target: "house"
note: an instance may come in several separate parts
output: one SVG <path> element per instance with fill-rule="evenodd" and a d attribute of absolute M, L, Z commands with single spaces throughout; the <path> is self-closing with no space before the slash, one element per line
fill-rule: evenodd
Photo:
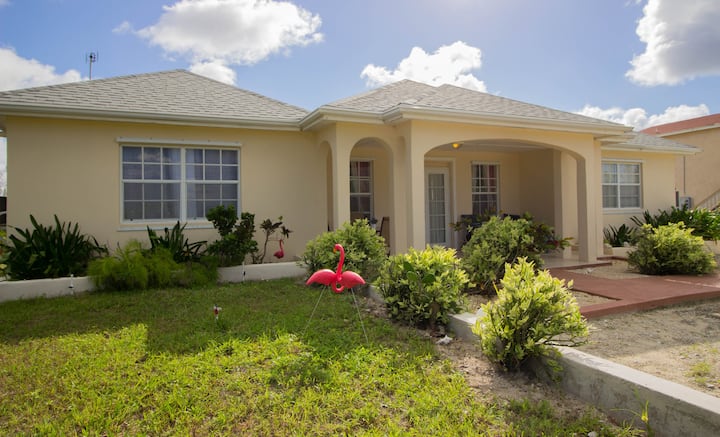
<path fill-rule="evenodd" d="M 512 214 L 530 213 L 537 219 L 553 226 L 559 235 L 572 237 L 580 260 L 592 261 L 602 254 L 603 226 L 625 222 L 645 209 L 665 208 L 674 203 L 673 173 L 676 158 L 697 152 L 696 148 L 651 136 L 634 133 L 626 126 L 449 85 L 435 86 L 405 80 L 318 107 L 311 112 L 182 70 L 177 70 L 2 92 L 0 96 L 0 128 L 8 143 L 8 225 L 27 228 L 30 214 L 48 224 L 56 213 L 61 220 L 79 222 L 83 231 L 112 247 L 133 238 L 146 239 L 146 226 L 158 229 L 185 221 L 190 240 L 215 239 L 216 234 L 204 213 L 217 204 L 232 204 L 256 214 L 256 221 L 281 216 L 293 233 L 284 250 L 292 256 L 301 254 L 308 240 L 355 217 L 389 217 L 391 251 L 398 253 L 427 244 L 459 245 L 449 225 L 463 215 L 499 211 Z"/>
<path fill-rule="evenodd" d="M 678 199 L 692 207 L 711 209 L 717 208 L 720 204 L 720 173 L 718 169 L 720 165 L 720 113 L 656 126 L 645 129 L 644 133 L 702 148 L 702 152 L 692 155 L 683 155 L 676 158 L 675 180 Z"/>

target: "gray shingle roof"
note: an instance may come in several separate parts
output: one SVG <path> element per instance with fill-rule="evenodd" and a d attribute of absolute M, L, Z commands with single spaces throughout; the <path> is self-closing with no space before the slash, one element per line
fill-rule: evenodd
<path fill-rule="evenodd" d="M 658 137 L 639 132 L 634 132 L 632 138 L 625 142 L 617 145 L 616 147 L 643 150 L 661 151 L 687 153 L 693 154 L 702 151 L 699 148 Z"/>
<path fill-rule="evenodd" d="M 128 76 L 9 91 L 0 92 L 0 110 L 24 110 L 75 113 L 94 113 L 98 115 L 118 113 L 131 114 L 137 117 L 188 118 L 199 118 L 209 120 L 267 120 L 296 123 L 307 114 L 306 110 L 248 91 L 182 70 L 169 71 Z"/>
<path fill-rule="evenodd" d="M 540 119 L 549 121 L 570 122 L 617 127 L 623 126 L 616 123 L 553 109 L 451 85 L 432 86 L 409 80 L 402 80 L 368 92 L 340 100 L 323 106 L 324 108 L 356 111 L 373 112 L 381 114 L 403 104 L 418 108 L 430 110 L 447 110 L 468 113 Z"/>

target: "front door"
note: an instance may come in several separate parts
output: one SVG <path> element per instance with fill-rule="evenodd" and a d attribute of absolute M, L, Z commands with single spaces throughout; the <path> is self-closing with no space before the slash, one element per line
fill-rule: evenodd
<path fill-rule="evenodd" d="M 426 214 L 426 243 L 433 245 L 437 245 L 450 246 L 450 207 L 449 170 L 446 168 L 426 168 L 426 176 L 425 180 L 426 190 L 425 194 L 426 202 L 425 208 Z"/>

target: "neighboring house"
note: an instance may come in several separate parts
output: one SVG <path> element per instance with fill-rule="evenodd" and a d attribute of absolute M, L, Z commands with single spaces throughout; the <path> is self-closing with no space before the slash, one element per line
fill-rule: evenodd
<path fill-rule="evenodd" d="M 671 177 L 677 155 L 696 153 L 696 148 L 632 132 L 630 127 L 449 85 L 433 86 L 405 80 L 325 105 L 311 112 L 181 70 L 0 92 L 0 127 L 8 143 L 9 226 L 28 227 L 30 214 L 48 224 L 56 213 L 62 220 L 79 222 L 82 230 L 113 247 L 132 238 L 146 240 L 146 226 L 161 229 L 178 221 L 186 222 L 190 240 L 216 239 L 215 231 L 205 217 L 207 209 L 222 202 L 256 214 L 256 221 L 282 215 L 286 226 L 295 231 L 285 247 L 291 258 L 302 253 L 308 240 L 355 217 L 389 217 L 391 250 L 397 253 L 431 244 L 459 245 L 449 225 L 462 215 L 497 211 L 513 214 L 527 212 L 556 228 L 558 235 L 573 237 L 580 260 L 591 261 L 603 253 L 602 232 L 605 225 L 625 222 L 645 209 L 665 208 L 674 203 L 674 183 Z"/>
<path fill-rule="evenodd" d="M 675 177 L 679 200 L 688 202 L 692 207 L 712 209 L 717 208 L 720 204 L 720 113 L 651 127 L 642 132 L 649 134 L 701 148 L 703 152 L 693 155 L 684 155 L 677 158 Z"/>

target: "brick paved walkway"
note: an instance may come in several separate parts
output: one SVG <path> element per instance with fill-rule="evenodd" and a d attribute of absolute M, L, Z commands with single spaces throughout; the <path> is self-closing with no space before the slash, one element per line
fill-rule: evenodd
<path fill-rule="evenodd" d="M 553 268 L 549 270 L 553 276 L 574 282 L 573 289 L 594 295 L 605 297 L 614 300 L 581 307 L 581 313 L 588 319 L 614 314 L 643 310 L 679 303 L 696 301 L 713 298 L 720 298 L 720 275 L 716 274 L 704 276 L 652 276 L 629 279 L 607 279 L 580 273 L 573 272 L 563 268 Z"/>

